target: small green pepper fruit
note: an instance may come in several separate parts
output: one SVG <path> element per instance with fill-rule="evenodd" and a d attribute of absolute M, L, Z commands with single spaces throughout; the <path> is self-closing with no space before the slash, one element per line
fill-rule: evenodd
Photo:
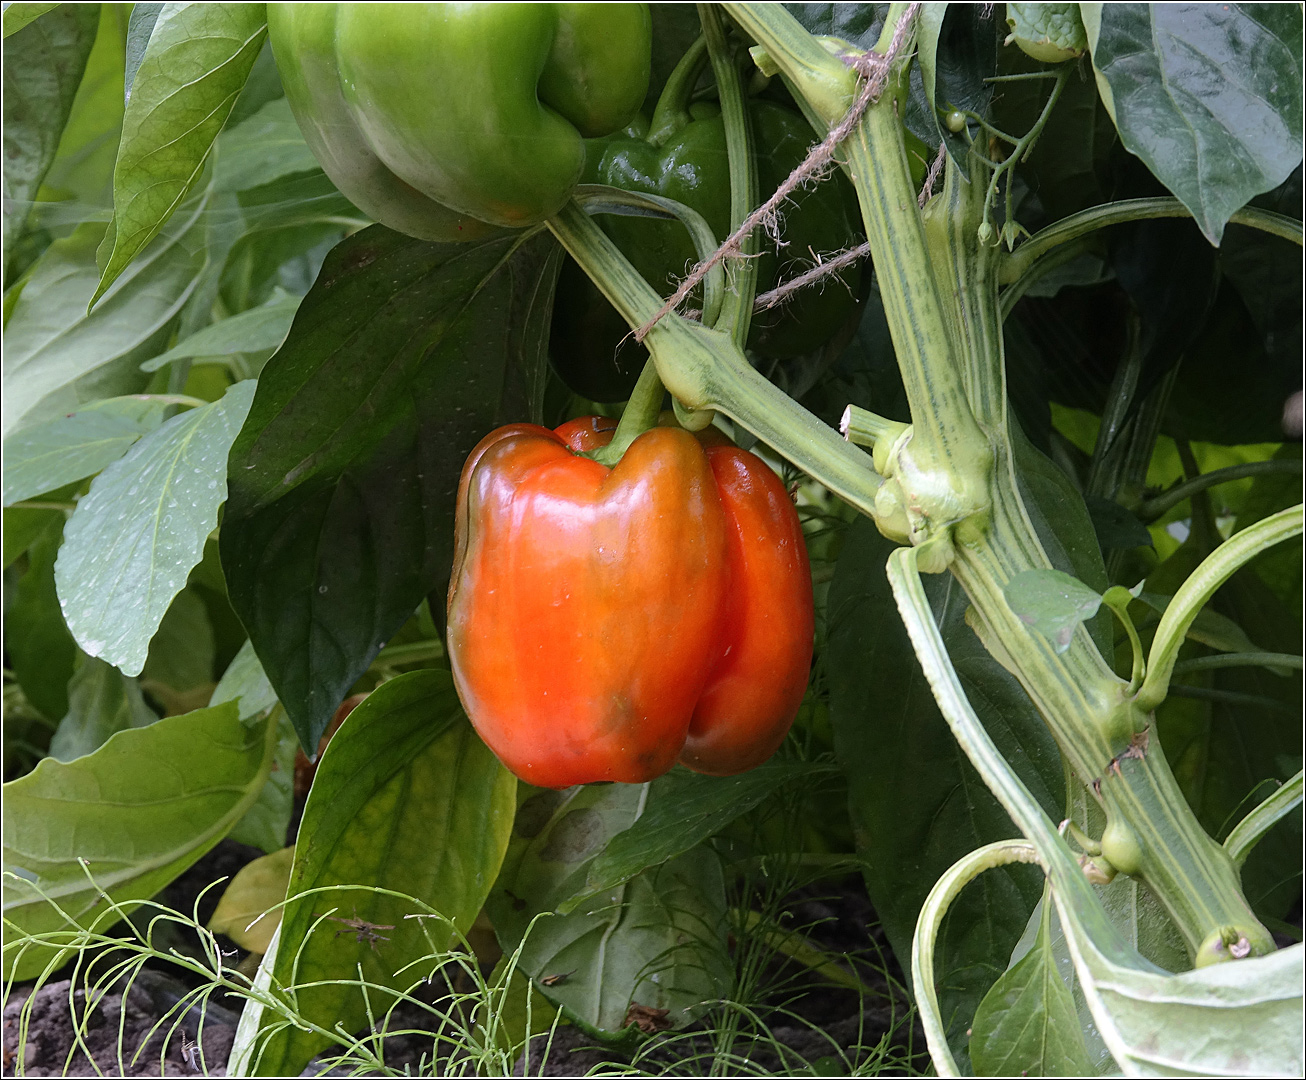
<path fill-rule="evenodd" d="M 730 234 L 730 180 L 724 121 L 715 102 L 686 104 L 707 54 L 700 44 L 691 49 L 669 81 L 650 122 L 639 116 L 620 134 L 589 141 L 583 181 L 661 196 L 685 204 L 701 214 L 719 241 Z M 572 390 L 592 401 L 625 400 L 648 354 L 627 335 L 629 329 L 578 267 L 565 268 L 558 286 L 550 350 L 556 371 Z M 840 172 L 810 189 L 798 191 L 782 213 L 783 249 L 764 243 L 757 270 L 758 295 L 811 266 L 815 255 L 839 252 L 859 242 L 860 213 L 852 185 Z M 772 308 L 753 315 L 747 347 L 766 360 L 783 360 L 812 352 L 836 334 L 859 309 L 860 268 L 855 265 Z M 665 297 L 699 260 L 688 231 L 678 221 L 604 214 L 596 220 L 650 285 Z M 764 197 L 774 191 L 806 157 L 817 137 L 802 116 L 770 101 L 748 101 L 760 190 Z"/>
<path fill-rule="evenodd" d="M 287 97 L 308 144 L 329 177 L 356 206 L 385 225 L 418 238 L 443 241 L 473 240 L 503 227 L 518 228 L 538 223 L 560 210 L 579 180 L 585 157 L 584 139 L 617 131 L 632 118 L 647 92 L 651 51 L 651 23 L 647 4 L 276 3 L 268 5 L 269 37 Z"/>

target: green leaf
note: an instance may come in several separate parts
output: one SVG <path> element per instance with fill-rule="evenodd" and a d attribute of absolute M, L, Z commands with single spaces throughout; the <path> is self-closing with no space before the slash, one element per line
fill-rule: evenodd
<path fill-rule="evenodd" d="M 172 707 L 170 702 L 178 697 L 180 692 L 202 690 L 205 696 L 197 705 L 213 704 L 207 699 L 214 684 L 215 640 L 206 605 L 195 589 L 183 588 L 172 600 L 150 642 L 146 661 L 141 673 L 144 689 L 168 707 L 169 713 L 184 712 L 190 709 Z"/>
<path fill-rule="evenodd" d="M 1279 185 L 1302 159 L 1302 13 L 1300 5 L 1174 3 L 1170 4 L 1081 4 L 1099 90 L 1125 145 L 1185 204 L 1212 245 L 1218 246 L 1230 215 L 1256 195 Z"/>
<path fill-rule="evenodd" d="M 282 708 L 276 713 L 273 721 L 278 727 L 274 766 L 258 798 L 229 834 L 232 840 L 260 848 L 270 854 L 285 845 L 293 808 L 294 764 L 298 740 L 285 712 Z M 230 700 L 237 701 L 241 720 L 247 724 L 264 718 L 278 706 L 278 701 L 250 643 L 246 640 L 222 676 L 210 701 L 211 706 Z"/>
<path fill-rule="evenodd" d="M 451 564 L 454 499 L 464 458 L 487 431 L 504 422 L 539 418 L 552 291 L 560 249 L 548 236 L 508 237 L 477 245 L 438 245 L 414 240 L 377 226 L 355 235 L 334 249 L 300 308 L 287 341 L 263 369 L 251 413 L 233 449 L 229 467 L 230 493 L 220 541 L 230 598 L 306 749 L 312 751 L 340 701 L 420 601 L 446 578 Z"/>
<path fill-rule="evenodd" d="M 6 569 L 31 548 L 31 546 L 52 523 L 63 520 L 64 512 L 58 509 L 4 508 L 3 514 L 4 565 Z"/>
<path fill-rule="evenodd" d="M 700 846 L 593 898 L 568 914 L 547 916 L 530 925 L 537 914 L 553 911 L 585 882 L 593 859 L 613 837 L 636 822 L 647 800 L 649 785 L 613 784 L 534 794 L 519 809 L 503 871 L 485 905 L 506 952 L 522 947 L 518 968 L 530 977 L 543 994 L 588 1026 L 615 1033 L 623 1028 L 631 1003 L 669 1010 L 672 1025 L 682 1027 L 728 991 L 731 969 L 725 946 L 725 895 L 720 863 L 711 850 Z"/>
<path fill-rule="evenodd" d="M 18 428 L 74 412 L 86 401 L 140 392 L 149 378 L 138 370 L 142 360 L 155 354 L 166 341 L 183 306 L 196 287 L 205 265 L 203 213 L 208 203 L 206 194 L 191 201 L 142 257 L 118 280 L 89 316 L 85 309 L 99 275 L 93 256 L 105 226 L 92 222 L 78 226 L 69 237 L 54 241 L 33 267 L 5 327 L 3 430 L 5 437 Z"/>
<path fill-rule="evenodd" d="M 227 701 L 237 701 L 240 717 L 244 722 L 263 717 L 277 705 L 277 698 L 255 654 L 251 644 L 247 641 L 236 655 L 213 691 L 209 706 L 215 706 Z"/>
<path fill-rule="evenodd" d="M 237 192 L 257 187 L 290 175 L 320 170 L 320 166 L 305 142 L 287 100 L 282 96 L 269 102 L 250 118 L 220 135 L 214 175 L 215 190 Z"/>
<path fill-rule="evenodd" d="M 112 177 L 124 110 L 124 52 L 129 20 L 128 5 L 101 3 L 98 31 L 52 164 L 39 193 L 34 228 L 46 219 L 45 201 L 73 200 L 73 204 L 107 210 L 112 200 Z M 49 217 L 54 217 L 66 208 L 56 205 L 49 207 Z M 85 294 L 88 301 L 95 285 Z"/>
<path fill-rule="evenodd" d="M 159 719 L 145 702 L 135 679 L 124 675 L 109 664 L 82 654 L 78 658 L 75 672 L 68 686 L 69 706 L 50 742 L 50 756 L 65 763 L 95 752 L 116 733 L 134 728 L 145 728 Z"/>
<path fill-rule="evenodd" d="M 221 400 L 172 418 L 97 477 L 65 528 L 65 542 L 56 565 L 56 582 L 64 615 L 74 637 L 89 655 L 103 658 L 130 675 L 141 673 L 151 640 L 174 596 L 182 589 L 192 568 L 201 560 L 206 537 L 216 527 L 218 510 L 226 496 L 226 457 L 253 398 L 253 382 L 234 385 Z"/>
<path fill-rule="evenodd" d="M 969 142 L 978 130 L 972 125 L 969 137 L 965 130 L 956 133 L 940 122 L 940 114 L 957 108 L 986 118 L 992 101 L 994 84 L 984 81 L 996 74 L 1000 21 L 976 5 L 932 3 L 924 5 L 920 25 L 922 37 L 920 63 L 912 74 L 912 97 L 904 114 L 904 124 L 933 151 L 942 142 L 963 176 L 968 176 Z"/>
<path fill-rule="evenodd" d="M 75 944 L 75 933 L 52 944 L 30 945 L 23 935 L 47 934 L 67 928 L 55 904 L 82 927 L 96 923 L 102 932 L 121 916 L 109 910 L 100 890 L 128 909 L 154 895 L 216 844 L 254 800 L 270 767 L 274 732 L 266 723 L 249 729 L 239 721 L 234 704 L 161 720 L 147 727 L 117 733 L 95 752 L 65 764 L 48 757 L 26 776 L 4 785 L 4 978 L 27 979 L 62 962 L 62 944 Z"/>
<path fill-rule="evenodd" d="M 511 832 L 516 783 L 466 723 L 448 672 L 423 669 L 386 682 L 351 713 L 331 741 L 319 765 L 302 820 L 273 974 L 301 1014 L 326 1028 L 363 1029 L 369 1022 L 367 1003 L 356 984 L 359 964 L 370 983 L 406 989 L 421 981 L 435 966 L 427 958 L 448 948 L 452 928 L 468 931 L 498 873 Z M 318 1034 L 287 1028 L 268 1038 L 253 1075 L 295 1076 L 329 1041 Z M 319 918 L 322 913 L 386 926 L 373 949 L 364 936 L 337 932 L 342 924 Z M 385 1009 L 389 996 L 372 990 L 372 1006 Z M 416 904 L 390 892 L 416 898 Z"/>
<path fill-rule="evenodd" d="M 1054 569 L 1033 569 L 1018 574 L 1004 585 L 1004 596 L 1009 607 L 1026 624 L 1053 642 L 1058 653 L 1067 650 L 1078 626 L 1097 614 L 1102 598 L 1100 594 L 1070 575 Z"/>
<path fill-rule="evenodd" d="M 250 353 L 278 348 L 286 338 L 301 301 L 301 297 L 284 297 L 214 323 L 189 336 L 172 348 L 140 365 L 142 371 L 153 372 L 179 359 L 195 357 L 224 357 L 236 353 Z"/>
<path fill-rule="evenodd" d="M 141 437 L 157 428 L 162 421 L 167 403 L 143 395 L 107 399 L 93 403 L 58 419 L 20 429 L 4 439 L 5 470 L 3 484 L 4 505 L 28 499 L 96 474 L 121 457 Z"/>
<path fill-rule="evenodd" d="M 581 900 L 623 884 L 644 870 L 659 865 L 695 847 L 758 804 L 785 782 L 796 779 L 811 780 L 827 770 L 826 766 L 777 758 L 743 774 L 727 778 L 709 777 L 679 767 L 651 783 L 644 811 L 630 828 L 614 836 L 592 862 L 581 892 L 558 906 L 564 914 L 578 906 Z"/>
<path fill-rule="evenodd" d="M 257 57 L 267 30 L 264 4 L 186 3 L 168 5 L 158 14 L 130 90 L 114 176 L 114 216 L 101 249 L 104 272 L 90 302 L 93 306 L 181 205 L 201 173 L 215 141 Z"/>
<path fill-rule="evenodd" d="M 977 1076 L 1084 1076 L 1096 1073 L 1086 1051 L 1073 996 L 1061 976 L 1052 946 L 1050 927 L 1053 917 L 1050 905 L 1043 905 L 1039 930 L 1033 947 L 996 981 L 976 1011 L 970 1043 L 970 1057 Z"/>
<path fill-rule="evenodd" d="M 30 545 L 27 569 L 16 585 L 11 602 L 4 613 L 5 649 L 8 664 L 28 701 L 55 723 L 67 713 L 69 705 L 68 684 L 73 675 L 77 649 L 60 613 L 54 582 L 54 562 L 62 536 L 62 513 L 53 512 L 53 517 L 43 525 L 42 534 Z M 6 540 L 10 539 L 6 520 Z"/>
<path fill-rule="evenodd" d="M 56 3 L 13 2 L 5 5 L 3 15 L 3 35 L 6 39 L 31 23 L 42 15 L 61 6 L 75 6 Z"/>
<path fill-rule="evenodd" d="M 13 244 L 20 234 L 44 177 L 52 164 L 94 41 L 99 23 L 99 4 L 10 4 L 4 11 L 3 83 L 4 199 L 3 244 L 6 264 Z"/>

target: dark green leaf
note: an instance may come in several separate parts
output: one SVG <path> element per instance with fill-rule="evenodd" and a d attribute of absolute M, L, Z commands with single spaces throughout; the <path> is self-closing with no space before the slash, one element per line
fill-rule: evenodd
<path fill-rule="evenodd" d="M 192 568 L 201 560 L 206 539 L 217 523 L 218 511 L 226 495 L 226 466 L 229 449 L 249 408 L 255 385 L 251 381 L 233 386 L 221 400 L 177 416 L 138 442 L 127 455 L 101 472 L 69 521 L 56 567 L 56 581 L 66 621 L 82 648 L 135 676 L 143 669 L 150 641 L 175 595 L 182 589 Z"/>
<path fill-rule="evenodd" d="M 1050 933 L 1053 910 L 1045 904 L 1034 946 L 996 981 L 976 1011 L 969 1047 L 971 1062 L 978 1076 L 1084 1076 L 1096 1073 L 1086 1051 L 1076 1008 L 1071 992 L 1059 972 Z"/>
<path fill-rule="evenodd" d="M 48 757 L 26 776 L 4 785 L 4 850 L 5 978 L 29 979 L 51 964 L 58 966 L 56 948 L 27 946 L 19 935 L 61 931 L 67 924 L 52 903 L 85 926 L 98 917 L 100 931 L 114 924 L 100 890 L 128 910 L 157 892 L 215 845 L 255 800 L 271 765 L 274 732 L 265 722 L 250 729 L 240 722 L 235 706 L 229 704 L 159 721 L 144 728 L 119 732 L 95 752 L 65 764 Z"/>
<path fill-rule="evenodd" d="M 516 783 L 466 723 L 448 672 L 424 669 L 386 682 L 353 711 L 332 739 L 318 767 L 301 826 L 273 973 L 282 986 L 300 985 L 294 996 L 298 1012 L 326 1028 L 365 1029 L 370 1015 L 361 989 L 347 982 L 357 978 L 358 966 L 372 984 L 408 989 L 431 973 L 434 956 L 448 948 L 453 930 L 468 931 L 500 869 L 512 826 Z M 269 1038 L 254 1075 L 295 1076 L 328 1041 L 321 1036 L 291 1027 Z M 341 922 L 319 919 L 322 914 L 383 925 L 375 942 L 341 929 Z M 372 990 L 372 1007 L 387 1008 L 387 996 Z M 376 891 L 389 890 L 416 898 L 419 904 Z M 303 985 L 336 978 L 345 984 Z M 295 895 L 318 889 L 329 889 L 295 900 Z"/>
<path fill-rule="evenodd" d="M 231 492 L 220 541 L 230 597 L 305 747 L 313 750 L 333 711 L 379 650 L 445 576 L 451 564 L 454 497 L 463 461 L 477 441 L 499 423 L 538 418 L 546 363 L 543 355 L 559 249 L 548 236 L 504 238 L 480 245 L 429 245 L 374 226 L 337 246 L 300 309 L 286 343 L 265 367 L 249 418 L 234 447 L 229 469 Z"/>
<path fill-rule="evenodd" d="M 290 175 L 318 170 L 320 166 L 305 142 L 286 99 L 280 96 L 267 103 L 257 113 L 220 136 L 214 175 L 215 190 L 237 192 L 260 186 Z"/>
<path fill-rule="evenodd" d="M 124 675 L 108 663 L 80 654 L 77 660 L 76 670 L 68 687 L 69 708 L 51 739 L 50 753 L 53 758 L 67 762 L 95 752 L 114 734 L 133 728 L 144 728 L 159 720 L 145 702 L 135 679 Z"/>
<path fill-rule="evenodd" d="M 720 863 L 710 850 L 697 848 L 591 899 L 569 914 L 547 916 L 530 925 L 536 914 L 553 911 L 586 881 L 590 866 L 612 837 L 634 824 L 644 808 L 649 785 L 613 784 L 537 793 L 520 806 L 504 869 L 485 905 L 505 950 L 510 952 L 523 945 L 518 967 L 533 979 L 541 992 L 588 1026 L 610 1032 L 622 1030 L 631 1003 L 670 1010 L 669 1020 L 678 1028 L 701 1013 L 707 1004 L 727 993 L 731 963 L 725 950 L 725 895 Z M 559 975 L 566 977 L 546 984 L 542 980 Z"/>
<path fill-rule="evenodd" d="M 1034 569 L 1017 574 L 1004 587 L 1004 595 L 1009 607 L 1024 623 L 1053 642 L 1057 652 L 1065 652 L 1079 624 L 1095 616 L 1101 604 L 1101 595 L 1070 575 L 1053 569 Z"/>
<path fill-rule="evenodd" d="M 1084 497 L 1098 542 L 1103 551 L 1154 545 L 1150 532 L 1134 513 L 1112 500 L 1089 494 Z"/>
<path fill-rule="evenodd" d="M 165 7 L 157 16 L 131 87 L 114 176 L 114 216 L 98 256 L 105 270 L 91 302 L 95 303 L 178 209 L 199 177 L 215 141 L 247 77 L 266 36 L 265 5 L 251 4 L 180 4 Z"/>
<path fill-rule="evenodd" d="M 56 509 L 4 508 L 3 516 L 4 567 L 8 567 L 27 551 L 42 533 L 53 523 L 63 518 L 63 511 Z"/>
<path fill-rule="evenodd" d="M 616 835 L 593 860 L 581 893 L 563 902 L 558 909 L 564 912 L 573 910 L 581 900 L 625 883 L 645 869 L 656 866 L 696 846 L 757 805 L 784 782 L 801 778 L 810 781 L 828 767 L 802 762 L 778 758 L 738 776 L 724 778 L 705 776 L 680 767 L 651 783 L 644 811 L 630 828 Z"/>
<path fill-rule="evenodd" d="M 203 213 L 210 200 L 203 194 L 188 202 L 141 259 L 126 271 L 89 315 L 85 308 L 99 277 L 94 251 L 105 229 L 102 223 L 81 224 L 69 237 L 54 241 L 33 267 L 5 327 L 3 429 L 6 436 L 18 428 L 74 412 L 86 401 L 140 392 L 148 380 L 138 365 L 164 345 L 186 300 L 194 290 L 205 265 Z"/>
<path fill-rule="evenodd" d="M 845 3 L 787 3 L 783 6 L 813 35 L 838 37 L 862 49 L 872 48 L 878 41 L 890 4 L 881 3 L 849 4 Z"/>
<path fill-rule="evenodd" d="M 205 696 L 199 704 L 212 704 L 208 700 L 213 684 L 215 649 L 214 635 L 205 604 L 195 589 L 183 588 L 173 599 L 149 645 L 148 655 L 141 674 L 145 690 L 166 705 L 177 697 L 173 692 L 202 690 Z M 181 712 L 190 710 L 169 707 L 169 712 Z"/>
<path fill-rule="evenodd" d="M 1302 159 L 1302 13 L 1300 5 L 1175 3 L 1167 4 L 1081 4 L 1099 88 L 1124 143 L 1189 208 L 1208 241 L 1218 246 L 1229 216 L 1256 195 L 1279 185 Z"/>
<path fill-rule="evenodd" d="M 5 471 L 3 485 L 5 505 L 35 497 L 96 474 L 121 457 L 144 435 L 156 429 L 163 421 L 166 403 L 143 395 L 100 400 L 57 419 L 18 430 L 4 440 Z"/>
<path fill-rule="evenodd" d="M 848 779 L 850 812 L 869 894 L 895 953 L 907 965 L 920 906 L 936 881 L 956 860 L 982 844 L 1016 835 L 1014 824 L 968 763 L 939 713 L 901 623 L 883 567 L 893 546 L 865 519 L 850 526 L 829 592 L 830 711 L 837 755 Z M 1014 677 L 986 652 L 963 617 L 969 601 L 950 575 L 932 575 L 924 579 L 935 614 L 966 692 L 993 739 L 1050 816 L 1058 820 L 1063 813 L 1064 781 L 1060 755 L 1040 716 Z M 1024 868 L 1007 868 L 986 872 L 952 906 L 936 960 L 936 974 L 951 1044 L 962 1053 L 972 1013 L 990 984 L 1002 973 L 1042 889 L 1040 876 Z"/>
<path fill-rule="evenodd" d="M 54 511 L 52 519 L 45 524 L 41 535 L 30 546 L 27 570 L 19 581 L 4 617 L 5 640 L 4 645 L 8 663 L 29 702 L 42 712 L 50 722 L 57 722 L 69 710 L 68 683 L 72 677 L 77 650 L 60 611 L 54 584 L 54 562 L 62 534 L 62 514 Z M 6 520 L 6 539 L 8 543 L 9 524 Z"/>
<path fill-rule="evenodd" d="M 968 120 L 969 132 L 953 132 L 940 121 L 940 114 L 956 109 L 987 118 L 995 84 L 984 81 L 997 73 L 998 46 L 1004 28 L 987 5 L 961 4 L 927 4 L 921 15 L 922 39 L 920 60 L 911 77 L 914 102 L 909 101 L 904 123 L 928 147 L 935 148 L 942 142 L 964 177 L 968 175 L 969 139 L 979 137 L 979 126 Z"/>
<path fill-rule="evenodd" d="M 3 188 L 3 244 L 6 264 L 12 247 L 22 229 L 41 184 L 54 158 L 100 24 L 98 4 L 68 4 L 53 5 L 17 4 L 5 8 L 5 37 L 3 49 L 3 131 L 4 153 Z M 30 19 L 15 32 L 9 27 L 30 15 Z M 44 14 L 34 9 L 49 8 Z"/>

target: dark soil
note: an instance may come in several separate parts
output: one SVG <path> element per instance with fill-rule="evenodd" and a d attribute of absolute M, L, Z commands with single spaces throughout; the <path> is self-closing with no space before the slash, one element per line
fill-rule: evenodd
<path fill-rule="evenodd" d="M 706 1075 L 709 1058 L 728 1052 L 732 1075 L 765 1075 L 811 1069 L 818 1075 L 841 1076 L 871 1057 L 883 1039 L 885 1073 L 921 1072 L 928 1062 L 918 1025 L 901 1022 L 908 1009 L 902 979 L 857 877 L 833 886 L 816 886 L 788 898 L 792 923 L 828 953 L 845 956 L 869 990 L 865 996 L 820 982 L 803 968 L 780 957 L 767 969 L 768 984 L 781 987 L 759 1013 L 769 1030 L 760 1037 L 745 1023 L 728 1044 L 702 1031 L 666 1032 L 644 1042 L 631 1056 L 602 1045 L 579 1028 L 562 1024 L 550 1035 L 537 1036 L 514 1070 L 515 1075 L 572 1076 L 613 1066 L 684 1076 Z M 65 970 L 32 995 L 31 984 L 14 988 L 4 1003 L 3 1076 L 223 1076 L 242 1001 L 213 997 L 203 1009 L 178 1003 L 200 983 L 181 967 L 152 959 L 129 985 L 114 985 L 88 1004 L 84 990 L 75 990 Z M 228 877 L 261 852 L 225 840 L 171 885 L 160 898 L 171 908 L 209 920 L 223 886 L 203 891 L 211 882 Z M 383 1055 L 389 1069 L 415 1071 L 433 1054 L 431 1035 L 401 1034 L 384 1038 Z M 432 1011 L 403 1004 L 391 1014 L 388 1031 L 430 1031 Z M 193 934 L 173 930 L 163 946 L 194 953 L 200 944 Z M 302 1076 L 363 1075 L 314 1062 Z M 428 992 L 428 1005 L 437 1011 L 448 986 L 435 985 Z M 245 959 L 226 938 L 218 938 L 233 965 Z M 79 1042 L 74 1030 L 74 1010 L 83 1034 Z M 704 1018 L 722 1028 L 721 1015 Z"/>

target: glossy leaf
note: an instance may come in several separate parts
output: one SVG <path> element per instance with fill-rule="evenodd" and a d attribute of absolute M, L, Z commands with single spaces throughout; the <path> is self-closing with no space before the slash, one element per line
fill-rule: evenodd
<path fill-rule="evenodd" d="M 117 280 L 89 315 L 85 309 L 99 276 L 94 254 L 105 227 L 93 222 L 78 226 L 70 236 L 54 241 L 33 267 L 5 325 L 3 431 L 6 438 L 14 430 L 76 411 L 85 401 L 140 392 L 149 378 L 138 370 L 140 362 L 161 348 L 205 267 L 203 212 L 209 200 L 203 194 L 188 203 L 138 261 Z"/>
<path fill-rule="evenodd" d="M 150 642 L 171 602 L 203 555 L 204 541 L 217 523 L 217 514 L 226 494 L 226 463 L 229 450 L 254 394 L 253 382 L 233 386 L 221 400 L 172 418 L 97 477 L 65 528 L 65 542 L 56 565 L 56 582 L 64 615 L 74 637 L 87 654 L 105 659 L 130 675 L 141 673 Z"/>
<path fill-rule="evenodd" d="M 236 192 L 251 189 L 294 174 L 317 171 L 320 166 L 305 142 L 287 100 L 281 97 L 272 100 L 243 122 L 227 131 L 220 137 L 214 175 L 215 190 Z"/>
<path fill-rule="evenodd" d="M 101 930 L 117 919 L 102 917 L 108 907 L 99 890 L 127 908 L 154 895 L 217 843 L 254 800 L 271 764 L 272 733 L 265 723 L 249 728 L 240 723 L 234 704 L 162 720 L 144 728 L 119 732 L 95 752 L 67 763 L 45 758 L 28 775 L 4 785 L 4 850 L 5 978 L 32 978 L 60 956 L 59 946 L 30 946 L 20 935 L 63 931 L 66 922 L 52 904 L 85 927 L 98 918 Z"/>
<path fill-rule="evenodd" d="M 545 370 L 544 350 L 559 248 L 546 236 L 505 238 L 478 245 L 435 245 L 413 240 L 377 226 L 351 237 L 333 251 L 300 308 L 287 341 L 264 369 L 248 420 L 232 451 L 229 498 L 220 543 L 230 597 L 305 747 L 312 751 L 336 707 L 378 651 L 446 575 L 451 564 L 454 497 L 464 457 L 487 431 L 506 421 L 538 418 Z"/>
<path fill-rule="evenodd" d="M 1081 4 L 1100 93 L 1125 144 L 1187 206 L 1210 243 L 1218 245 L 1230 215 L 1258 194 L 1279 185 L 1302 159 L 1303 84 L 1302 13 L 1299 5 L 1175 4 Z"/>
<path fill-rule="evenodd" d="M 144 371 L 155 371 L 179 359 L 198 357 L 224 357 L 235 353 L 256 352 L 278 348 L 285 339 L 300 303 L 300 297 L 285 297 L 216 322 L 191 335 L 166 352 L 149 360 L 140 367 Z"/>
<path fill-rule="evenodd" d="M 786 781 L 805 780 L 810 783 L 825 770 L 825 766 L 777 758 L 738 776 L 724 778 L 705 776 L 680 767 L 651 783 L 643 812 L 630 828 L 615 835 L 591 863 L 582 892 L 558 906 L 563 913 L 574 909 L 581 900 L 625 883 L 645 869 L 660 865 L 696 846 L 757 805 Z"/>
<path fill-rule="evenodd" d="M 976 1011 L 969 1048 L 972 1063 L 978 1076 L 1081 1076 L 1095 1074 L 1084 1044 L 1074 1000 L 1059 971 L 1051 940 L 1052 911 L 1044 906 L 1037 936 L 1032 948 L 997 980 Z"/>
<path fill-rule="evenodd" d="M 77 649 L 60 613 L 54 582 L 54 562 L 62 536 L 62 514 L 55 511 L 53 519 L 43 525 L 42 531 L 30 547 L 26 571 L 18 581 L 4 614 L 6 661 L 28 701 L 55 723 L 68 712 L 69 699 L 68 684 L 73 675 Z M 8 541 L 9 524 L 6 520 L 5 530 Z"/>
<path fill-rule="evenodd" d="M 124 60 L 124 103 L 130 100 L 134 82 L 160 14 L 166 5 L 160 2 L 139 2 L 133 4 L 129 18 Z"/>
<path fill-rule="evenodd" d="M 1053 642 L 1058 653 L 1067 650 L 1077 626 L 1095 616 L 1101 604 L 1101 595 L 1070 575 L 1054 569 L 1035 569 L 1022 572 L 1011 579 L 1003 589 L 1008 606 L 1024 623 Z"/>
<path fill-rule="evenodd" d="M 357 986 L 307 983 L 356 979 L 358 964 L 370 982 L 405 989 L 424 979 L 434 964 L 422 959 L 444 951 L 451 941 L 451 927 L 468 931 L 500 869 L 512 825 L 516 782 L 477 737 L 463 715 L 448 672 L 424 669 L 387 681 L 352 712 L 330 742 L 317 770 L 301 824 L 273 976 L 294 998 L 299 1012 L 325 1027 L 366 1028 L 370 1013 Z M 294 1076 L 328 1042 L 317 1034 L 289 1028 L 270 1037 L 251 1075 Z M 349 932 L 338 920 L 356 918 L 381 927 L 377 941 Z M 416 898 L 418 904 L 376 890 L 388 890 Z"/>
<path fill-rule="evenodd" d="M 35 508 L 4 508 L 3 516 L 4 567 L 8 567 L 31 548 L 32 544 L 56 521 L 61 523 L 64 513 L 59 509 Z"/>
<path fill-rule="evenodd" d="M 51 739 L 50 755 L 59 761 L 68 762 L 94 752 L 104 745 L 112 735 L 128 729 L 148 727 L 159 719 L 145 702 L 135 679 L 124 675 L 111 665 L 81 654 L 78 658 L 75 672 L 68 686 L 69 708 Z"/>
<path fill-rule="evenodd" d="M 99 26 L 99 4 L 11 4 L 4 11 L 3 114 L 4 165 L 3 176 L 3 244 L 6 262 L 54 158 Z"/>
<path fill-rule="evenodd" d="M 166 5 L 158 14 L 130 88 L 118 157 L 114 172 L 114 217 L 106 234 L 101 256 L 105 271 L 90 303 L 94 304 L 177 210 L 199 177 L 213 145 L 247 77 L 266 35 L 265 7 L 261 4 L 178 3 Z"/>
<path fill-rule="evenodd" d="M 649 786 L 617 784 L 538 792 L 519 808 L 504 868 L 485 907 L 507 953 L 522 947 L 519 967 L 547 997 L 589 1026 L 614 1033 L 623 1029 L 631 1004 L 669 1010 L 668 1021 L 682 1027 L 728 989 L 731 970 L 725 947 L 725 896 L 720 864 L 712 851 L 701 846 L 592 898 L 569 914 L 532 918 L 555 909 L 585 881 L 594 858 L 614 836 L 636 823 L 647 801 Z"/>
<path fill-rule="evenodd" d="M 5 469 L 3 483 L 5 506 L 41 495 L 68 484 L 96 474 L 121 457 L 144 435 L 157 428 L 163 420 L 166 403 L 143 395 L 107 399 L 91 403 L 75 412 L 51 421 L 20 429 L 4 440 Z"/>

